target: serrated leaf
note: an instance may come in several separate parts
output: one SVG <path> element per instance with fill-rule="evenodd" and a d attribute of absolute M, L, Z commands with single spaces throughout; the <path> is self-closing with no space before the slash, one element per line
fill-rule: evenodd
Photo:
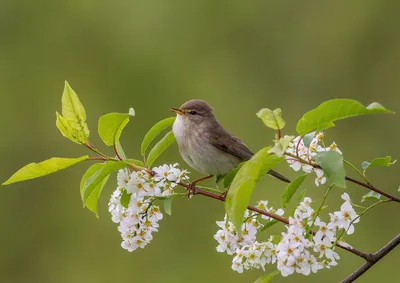
<path fill-rule="evenodd" d="M 269 155 L 268 150 L 271 148 L 267 147 L 259 151 L 248 161 L 244 163 L 237 173 L 231 184 L 230 188 L 226 197 L 225 210 L 231 220 L 235 226 L 239 234 L 241 230 L 240 228 L 243 221 L 244 214 L 250 199 L 254 187 L 260 176 L 260 171 L 263 170 L 267 172 L 275 165 L 283 160 L 274 155 Z"/>
<path fill-rule="evenodd" d="M 98 207 L 98 200 L 100 196 L 102 190 L 109 177 L 110 176 L 106 176 L 105 178 L 94 187 L 93 191 L 87 199 L 85 203 L 84 202 L 84 207 L 86 207 L 95 214 L 97 218 L 99 217 L 98 212 L 97 205 Z M 80 183 L 80 190 L 82 196 L 84 185 L 87 179 L 91 178 L 95 173 L 103 168 L 105 164 L 101 163 L 96 163 L 87 169 L 87 170 L 83 176 Z"/>
<path fill-rule="evenodd" d="M 279 270 L 276 270 L 271 273 L 260 276 L 254 283 L 266 283 L 270 282 L 270 280 L 278 274 L 279 274 Z"/>
<path fill-rule="evenodd" d="M 309 133 L 305 135 L 304 134 L 303 141 L 304 146 L 308 148 L 310 145 L 316 134 L 315 130 L 314 132 Z"/>
<path fill-rule="evenodd" d="M 326 178 L 327 185 L 336 185 L 343 188 L 346 188 L 345 177 L 345 172 L 343 164 L 343 156 L 339 153 L 335 151 L 323 151 L 318 153 L 314 156 L 314 160 L 319 164 L 323 171 Z"/>
<path fill-rule="evenodd" d="M 371 191 L 363 196 L 362 197 L 361 202 L 363 202 L 367 200 L 373 199 L 376 200 L 380 200 L 381 196 L 382 195 L 378 193 L 373 191 Z"/>
<path fill-rule="evenodd" d="M 147 159 L 147 166 L 150 167 L 153 163 L 161 154 L 163 152 L 170 146 L 175 142 L 175 137 L 173 132 L 171 131 L 170 131 L 156 144 L 150 152 Z"/>
<path fill-rule="evenodd" d="M 126 167 L 126 164 L 122 161 L 109 161 L 101 168 L 94 173 L 88 178 L 87 178 L 83 184 L 81 191 L 81 195 L 83 203 L 84 204 L 86 204 L 86 202 L 91 195 L 94 191 L 97 185 L 113 172 Z"/>
<path fill-rule="evenodd" d="M 62 97 L 62 115 L 69 123 L 72 128 L 76 132 L 77 136 L 77 140 L 83 143 L 87 142 L 90 133 L 88 127 L 86 123 L 86 114 L 85 109 L 82 104 L 79 98 L 75 92 L 70 86 L 66 80 L 65 85 Z"/>
<path fill-rule="evenodd" d="M 286 150 L 289 146 L 290 142 L 294 139 L 294 136 L 285 136 L 276 141 L 275 140 L 275 144 L 269 151 L 270 154 L 274 154 L 278 156 L 283 156 Z"/>
<path fill-rule="evenodd" d="M 175 117 L 171 117 L 160 121 L 153 126 L 146 134 L 142 142 L 141 147 L 141 156 L 145 156 L 146 151 L 150 144 L 161 132 L 169 127 L 174 123 L 175 119 Z"/>
<path fill-rule="evenodd" d="M 103 141 L 107 146 L 113 146 L 119 139 L 122 131 L 129 121 L 131 115 L 123 113 L 109 113 L 99 118 L 98 125 L 98 131 L 99 135 Z"/>
<path fill-rule="evenodd" d="M 37 178 L 53 173 L 60 171 L 88 159 L 90 156 L 83 156 L 78 158 L 60 158 L 56 157 L 43 161 L 39 163 L 31 163 L 27 165 L 20 169 L 15 173 L 5 182 L 1 185 L 7 185 L 13 183 L 27 180 Z"/>
<path fill-rule="evenodd" d="M 286 208 L 288 205 L 291 199 L 301 185 L 304 181 L 308 175 L 306 174 L 301 176 L 300 176 L 295 179 L 290 183 L 288 184 L 283 193 L 281 199 L 282 208 Z"/>
<path fill-rule="evenodd" d="M 128 208 L 131 197 L 132 194 L 127 192 L 128 191 L 124 190 L 123 189 L 120 201 L 121 205 L 125 208 Z"/>
<path fill-rule="evenodd" d="M 339 120 L 350 117 L 380 113 L 395 113 L 375 102 L 366 107 L 357 101 L 349 99 L 333 99 L 323 103 L 314 109 L 304 114 L 298 123 L 296 129 L 300 136 L 302 136 L 310 132 L 323 130 L 336 126 L 333 122 Z"/>
<path fill-rule="evenodd" d="M 172 213 L 172 202 L 175 197 L 176 196 L 171 196 L 167 197 L 164 201 L 164 210 L 166 214 L 171 215 Z"/>
<path fill-rule="evenodd" d="M 78 137 L 74 129 L 72 129 L 72 128 L 68 121 L 57 112 L 56 113 L 56 125 L 57 127 L 60 131 L 63 136 L 78 144 L 82 144 L 82 142 L 78 140 Z"/>
<path fill-rule="evenodd" d="M 371 167 L 388 167 L 396 163 L 396 160 L 392 162 L 391 161 L 392 157 L 390 156 L 385 156 L 387 157 L 376 158 L 370 162 L 365 161 L 363 162 L 362 163 L 362 169 L 366 170 Z"/>
<path fill-rule="evenodd" d="M 271 227 L 280 221 L 277 221 L 279 220 L 273 219 L 269 221 L 261 228 L 261 232 L 262 232 Z"/>
<path fill-rule="evenodd" d="M 281 129 L 285 126 L 285 122 L 282 117 L 282 112 L 280 108 L 278 108 L 274 110 L 273 111 L 267 108 L 262 108 L 256 115 L 263 121 L 266 126 L 275 130 Z"/>

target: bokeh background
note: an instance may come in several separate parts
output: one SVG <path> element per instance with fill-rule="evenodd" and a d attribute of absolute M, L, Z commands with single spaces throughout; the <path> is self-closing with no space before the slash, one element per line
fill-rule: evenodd
<path fill-rule="evenodd" d="M 122 143 L 130 158 L 138 158 L 141 139 L 149 128 L 159 120 L 172 115 L 167 108 L 180 106 L 184 101 L 195 98 L 205 99 L 213 106 L 221 123 L 255 150 L 270 144 L 274 134 L 254 115 L 261 107 L 282 108 L 287 124 L 285 133 L 294 133 L 296 122 L 303 114 L 325 100 L 333 98 L 354 98 L 365 104 L 376 101 L 400 113 L 400 22 L 398 1 L 161 1 L 26 1 L 0 0 L 0 93 L 1 101 L 0 178 L 2 182 L 23 165 L 55 156 L 76 157 L 88 153 L 84 149 L 62 137 L 55 126 L 55 111 L 61 109 L 61 97 L 64 80 L 68 80 L 86 107 L 92 140 L 100 149 L 110 152 L 97 137 L 97 119 L 107 112 L 125 112 L 133 106 L 137 113 L 123 134 Z M 110 179 L 100 200 L 100 220 L 82 207 L 79 192 L 80 177 L 89 164 L 80 165 L 47 177 L 0 188 L 0 283 L 102 282 L 252 282 L 263 272 L 251 271 L 239 274 L 231 270 L 231 257 L 216 252 L 213 236 L 217 229 L 215 222 L 223 217 L 223 203 L 201 197 L 173 202 L 173 216 L 165 216 L 153 242 L 144 249 L 129 253 L 120 247 L 120 234 L 106 211 L 109 196 L 116 186 L 115 176 Z M 338 122 L 337 127 L 326 132 L 327 139 L 336 141 L 348 160 L 360 165 L 362 161 L 388 155 L 399 158 L 400 118 L 394 115 L 355 118 Z M 361 250 L 374 252 L 400 232 L 399 205 L 389 203 L 366 215 L 356 227 L 356 233 L 347 240 Z M 358 257 L 339 251 L 342 258 L 338 267 L 307 277 L 296 275 L 287 279 L 276 277 L 273 282 L 338 282 L 363 263 Z M 356 282 L 399 282 L 398 267 L 400 252 L 398 248 Z M 400 184 L 398 164 L 390 168 L 371 170 L 370 177 L 376 185 L 396 195 Z M 275 207 L 279 206 L 283 184 L 266 177 L 255 190 L 254 199 L 268 199 Z M 185 166 L 174 144 L 158 162 L 179 162 Z M 339 208 L 342 189 L 336 188 L 328 201 L 331 211 Z M 356 202 L 368 191 L 350 184 L 346 190 Z M 324 188 L 315 188 L 309 179 L 308 194 L 316 200 L 324 194 Z M 283 165 L 278 170 L 293 178 L 296 174 Z M 281 232 L 282 226 L 276 225 L 264 235 Z M 201 176 L 193 171 L 193 178 Z"/>

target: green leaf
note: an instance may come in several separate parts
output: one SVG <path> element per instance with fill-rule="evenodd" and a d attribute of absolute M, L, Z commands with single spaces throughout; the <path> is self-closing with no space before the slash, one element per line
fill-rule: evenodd
<path fill-rule="evenodd" d="M 281 242 L 282 236 L 280 235 L 272 235 L 270 241 L 274 244 L 279 244 Z"/>
<path fill-rule="evenodd" d="M 315 130 L 314 132 L 309 133 L 303 136 L 303 142 L 304 146 L 308 148 L 310 145 L 316 134 Z"/>
<path fill-rule="evenodd" d="M 340 187 L 344 188 L 346 187 L 345 178 L 345 172 L 343 164 L 343 156 L 339 153 L 335 151 L 323 151 L 317 153 L 314 158 L 322 169 L 326 178 L 328 185 L 336 185 Z"/>
<path fill-rule="evenodd" d="M 260 176 L 262 170 L 266 172 L 270 170 L 275 165 L 284 160 L 274 155 L 269 155 L 268 150 L 271 148 L 267 147 L 257 152 L 249 161 L 245 162 L 241 168 L 240 168 L 232 182 L 226 198 L 225 206 L 225 210 L 231 220 L 235 226 L 238 233 L 242 230 L 240 228 L 243 221 L 244 213 L 247 207 L 254 187 Z"/>
<path fill-rule="evenodd" d="M 77 139 L 82 143 L 88 142 L 87 141 L 90 133 L 88 127 L 86 123 L 86 116 L 85 109 L 82 104 L 77 95 L 74 91 L 70 86 L 66 80 L 65 85 L 62 97 L 62 116 L 67 120 L 70 125 L 75 131 L 78 136 Z"/>
<path fill-rule="evenodd" d="M 72 128 L 68 121 L 57 112 L 56 113 L 56 125 L 57 127 L 60 131 L 63 136 L 67 138 L 76 143 L 81 144 L 82 142 L 78 140 L 79 137 L 74 129 L 72 129 Z"/>
<path fill-rule="evenodd" d="M 279 274 L 279 270 L 276 270 L 271 273 L 260 276 L 254 283 L 266 283 L 270 282 L 270 280 L 278 274 Z"/>
<path fill-rule="evenodd" d="M 122 131 L 129 121 L 130 115 L 123 113 L 109 113 L 99 118 L 98 125 L 98 131 L 99 135 L 103 141 L 107 146 L 113 146 L 119 139 Z"/>
<path fill-rule="evenodd" d="M 132 194 L 127 192 L 128 191 L 124 190 L 123 189 L 122 194 L 120 201 L 121 205 L 125 208 L 128 208 L 131 197 Z"/>
<path fill-rule="evenodd" d="M 53 173 L 60 171 L 76 164 L 83 161 L 88 159 L 90 156 L 83 156 L 78 158 L 60 158 L 56 157 L 43 161 L 39 163 L 31 163 L 25 166 L 12 175 L 7 181 L 1 185 L 6 185 L 17 182 L 23 181 L 40 177 Z"/>
<path fill-rule="evenodd" d="M 366 194 L 363 196 L 362 197 L 361 202 L 364 202 L 366 200 L 380 200 L 381 196 L 382 195 L 378 193 L 373 191 L 370 191 L 370 192 Z"/>
<path fill-rule="evenodd" d="M 323 130 L 336 126 L 333 122 L 345 118 L 363 115 L 381 113 L 395 113 L 375 102 L 366 107 L 361 104 L 357 101 L 349 99 L 332 99 L 321 104 L 316 108 L 304 114 L 302 118 L 299 121 L 296 129 L 300 136 L 302 136 L 310 132 Z"/>
<path fill-rule="evenodd" d="M 153 163 L 161 154 L 163 152 L 170 146 L 175 142 L 175 137 L 172 131 L 170 131 L 156 144 L 150 152 L 147 159 L 147 164 L 150 168 Z"/>
<path fill-rule="evenodd" d="M 282 202 L 282 208 L 286 208 L 288 205 L 291 199 L 296 192 L 297 190 L 304 181 L 308 175 L 309 174 L 305 174 L 305 175 L 300 176 L 295 179 L 290 183 L 287 186 L 284 191 L 282 195 L 281 204 Z"/>
<path fill-rule="evenodd" d="M 118 154 L 122 159 L 123 160 L 127 159 L 126 158 L 126 155 L 120 143 L 120 141 L 116 141 L 115 146 L 115 148 Z"/>
<path fill-rule="evenodd" d="M 271 164 L 273 164 L 273 166 L 275 166 L 284 160 L 284 157 L 276 156 L 277 155 L 272 155 L 270 154 L 268 158 L 268 162 L 265 162 L 261 168 L 259 174 L 259 179 L 264 176 L 269 172 L 271 168 Z M 280 175 L 279 173 L 278 175 Z M 272 174 L 271 176 L 273 176 Z"/>
<path fill-rule="evenodd" d="M 271 227 L 280 221 L 277 221 L 279 220 L 273 219 L 269 221 L 261 228 L 261 232 L 262 232 Z"/>
<path fill-rule="evenodd" d="M 166 214 L 171 215 L 172 213 L 172 202 L 175 197 L 174 195 L 167 197 L 164 201 L 164 210 Z"/>
<path fill-rule="evenodd" d="M 94 191 L 97 185 L 113 172 L 126 167 L 126 164 L 122 161 L 109 161 L 101 168 L 95 172 L 88 178 L 85 181 L 81 189 L 81 195 L 84 206 L 85 205 L 88 199 Z"/>
<path fill-rule="evenodd" d="M 278 156 L 283 156 L 283 155 L 288 147 L 289 147 L 289 143 L 294 139 L 294 136 L 285 136 L 276 141 L 275 140 L 275 144 L 269 151 L 270 154 L 274 154 Z"/>
<path fill-rule="evenodd" d="M 376 158 L 370 162 L 365 161 L 363 162 L 362 163 L 362 169 L 364 169 L 364 171 L 371 167 L 388 167 L 396 163 L 396 160 L 392 162 L 391 161 L 392 157 L 390 156 L 385 156 L 387 157 Z"/>
<path fill-rule="evenodd" d="M 130 164 L 128 163 L 132 164 L 142 167 L 144 167 L 144 165 L 143 161 L 134 159 L 126 159 L 123 161 L 127 164 Z"/>
<path fill-rule="evenodd" d="M 232 182 L 237 173 L 242 166 L 245 162 L 242 162 L 235 168 L 231 170 L 225 175 L 224 180 L 224 188 L 228 188 Z"/>
<path fill-rule="evenodd" d="M 222 174 L 224 175 L 219 175 L 215 177 L 215 183 L 218 185 L 220 181 L 224 179 L 226 175 L 227 174 Z"/>
<path fill-rule="evenodd" d="M 99 217 L 97 208 L 98 204 L 98 200 L 102 190 L 104 186 L 107 181 L 109 176 L 106 176 L 104 179 L 95 186 L 92 193 L 88 198 L 84 204 L 87 208 L 95 214 L 97 218 Z M 95 173 L 103 168 L 105 164 L 101 163 L 97 163 L 88 168 L 81 180 L 80 185 L 80 189 L 81 195 L 83 192 L 83 188 L 85 183 L 87 179 L 91 178 Z"/>
<path fill-rule="evenodd" d="M 262 108 L 256 115 L 263 121 L 266 126 L 275 130 L 277 130 L 281 129 L 285 126 L 285 122 L 282 117 L 282 112 L 280 108 L 278 108 L 274 110 L 273 111 L 267 108 Z"/>
<path fill-rule="evenodd" d="M 175 117 L 171 117 L 160 121 L 153 126 L 146 134 L 142 142 L 141 147 L 141 156 L 145 156 L 146 151 L 152 141 L 164 130 L 169 127 L 174 123 L 175 119 Z"/>

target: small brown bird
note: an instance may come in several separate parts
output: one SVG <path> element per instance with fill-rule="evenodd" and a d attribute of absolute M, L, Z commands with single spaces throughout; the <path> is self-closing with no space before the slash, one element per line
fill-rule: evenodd
<path fill-rule="evenodd" d="M 180 108 L 171 108 L 171 111 L 177 113 L 177 117 L 173 125 L 173 131 L 176 138 L 180 153 L 182 157 L 188 165 L 198 171 L 211 176 L 222 176 L 238 166 L 242 162 L 250 159 L 254 154 L 241 140 L 231 134 L 221 125 L 217 121 L 212 108 L 209 104 L 202 100 L 190 100 L 182 105 Z M 268 174 L 290 184 L 290 180 L 275 171 L 269 170 Z"/>

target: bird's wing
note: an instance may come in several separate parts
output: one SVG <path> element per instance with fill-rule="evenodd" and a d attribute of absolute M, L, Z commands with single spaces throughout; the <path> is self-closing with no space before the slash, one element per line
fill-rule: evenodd
<path fill-rule="evenodd" d="M 232 135 L 228 132 L 219 124 L 209 133 L 208 139 L 212 145 L 221 150 L 231 154 L 240 158 L 244 160 L 249 160 L 254 154 L 241 140 Z M 277 172 L 271 169 L 266 173 L 278 179 L 287 183 L 291 182 L 289 179 Z"/>
<path fill-rule="evenodd" d="M 211 144 L 217 148 L 240 158 L 244 160 L 249 160 L 254 154 L 241 140 L 235 137 L 228 132 L 220 125 L 217 126 L 219 127 L 215 127 L 208 138 Z"/>

